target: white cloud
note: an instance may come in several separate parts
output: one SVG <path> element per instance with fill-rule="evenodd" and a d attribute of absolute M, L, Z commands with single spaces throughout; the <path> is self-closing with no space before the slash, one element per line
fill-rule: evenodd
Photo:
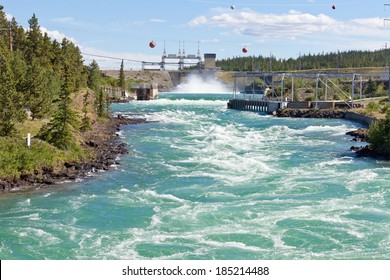
<path fill-rule="evenodd" d="M 166 20 L 162 19 L 151 19 L 148 21 L 155 23 L 166 23 Z"/>
<path fill-rule="evenodd" d="M 192 20 L 188 23 L 189 26 L 194 27 L 200 25 L 210 24 L 209 19 L 208 21 L 207 17 L 203 16 L 200 16 Z"/>
<path fill-rule="evenodd" d="M 43 33 L 47 33 L 49 37 L 58 41 L 59 42 L 60 42 L 65 38 L 66 38 L 70 41 L 77 45 L 77 43 L 76 39 L 72 38 L 70 38 L 64 34 L 58 31 L 52 31 L 48 30 L 44 27 L 40 27 L 41 32 Z"/>
<path fill-rule="evenodd" d="M 281 56 L 286 57 L 290 57 L 292 53 L 300 51 L 315 52 L 358 49 L 363 50 L 376 50 L 382 48 L 390 36 L 390 23 L 379 17 L 365 18 L 357 18 L 346 20 L 337 19 L 330 15 L 324 14 L 319 14 L 305 13 L 295 10 L 291 10 L 285 13 L 262 13 L 249 9 L 234 12 L 232 13 L 225 10 L 213 10 L 211 15 L 202 15 L 193 19 L 186 24 L 191 28 L 206 27 L 211 27 L 215 30 L 220 29 L 219 34 L 224 34 L 224 38 L 235 38 L 229 40 L 224 43 L 229 44 L 233 40 L 241 43 L 246 42 L 245 46 L 254 46 L 262 52 L 266 47 L 274 50 L 278 49 Z M 221 39 L 221 44 L 225 39 Z M 259 44 L 262 45 L 260 49 Z"/>
<path fill-rule="evenodd" d="M 63 17 L 61 18 L 56 18 L 51 20 L 54 22 L 55 22 L 63 24 L 67 24 L 74 25 L 78 24 L 74 18 L 70 17 Z"/>
<path fill-rule="evenodd" d="M 6 19 L 7 21 L 11 21 L 13 17 L 11 14 L 5 14 Z"/>
<path fill-rule="evenodd" d="M 205 40 L 200 40 L 200 43 L 218 43 L 221 41 L 217 38 L 213 38 L 215 39 L 208 40 L 204 39 Z"/>
<path fill-rule="evenodd" d="M 384 28 L 384 20 L 378 17 L 374 18 L 361 18 L 345 21 L 339 21 L 327 15 L 323 14 L 314 15 L 309 13 L 304 13 L 294 10 L 288 12 L 283 14 L 264 14 L 249 10 L 233 14 L 225 12 L 221 12 L 215 15 L 207 17 L 203 16 L 196 17 L 187 24 L 191 27 L 204 26 L 206 25 L 228 30 L 235 35 L 246 35 L 261 38 L 283 38 L 294 39 L 300 36 L 304 36 L 312 34 L 324 33 L 328 36 L 337 35 L 370 37 L 381 36 L 388 36 L 390 28 Z"/>
<path fill-rule="evenodd" d="M 383 28 L 384 26 L 384 19 L 382 18 L 377 17 L 375 18 L 360 18 L 351 20 L 351 23 L 356 23 L 354 24 L 360 25 L 365 27 L 378 28 Z"/>
<path fill-rule="evenodd" d="M 332 27 L 339 25 L 340 23 L 334 19 L 324 14 L 314 15 L 307 13 L 302 13 L 296 10 L 292 10 L 284 14 L 263 14 L 252 11 L 244 11 L 235 14 L 229 13 L 223 13 L 209 17 L 201 16 L 192 20 L 187 24 L 191 27 L 194 27 L 204 25 L 215 26 L 221 28 L 230 28 L 232 32 L 238 35 L 263 36 L 268 37 L 294 37 L 315 32 L 328 30 Z"/>

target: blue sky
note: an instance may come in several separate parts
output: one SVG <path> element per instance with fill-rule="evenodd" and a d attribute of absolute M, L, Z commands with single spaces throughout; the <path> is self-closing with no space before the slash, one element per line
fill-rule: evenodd
<path fill-rule="evenodd" d="M 373 0 L 365 1 L 351 1 L 347 0 L 333 1 L 316 0 L 282 1 L 239 0 L 232 1 L 172 0 L 171 1 L 155 0 L 142 1 L 118 0 L 105 1 L 99 0 L 1 0 L 7 15 L 15 18 L 22 27 L 28 28 L 28 20 L 35 13 L 43 30 L 53 38 L 60 40 L 65 36 L 78 45 L 83 53 L 146 61 L 160 61 L 164 48 L 164 41 L 168 53 L 178 53 L 179 45 L 183 48 L 183 42 L 187 54 L 196 54 L 199 41 L 201 54 L 208 53 L 216 53 L 219 59 L 237 56 L 260 55 L 267 56 L 271 53 L 278 58 L 295 58 L 302 54 L 351 50 L 375 50 L 390 46 L 390 21 L 383 20 L 390 17 L 390 6 L 383 5 L 390 2 Z M 101 69 L 118 69 L 120 61 L 95 57 Z M 125 69 L 134 69 L 142 67 L 140 63 L 125 62 Z M 153 40 L 157 44 L 155 48 L 149 48 L 148 43 Z M 84 55 L 86 65 L 93 57 Z M 245 46 L 249 52 L 245 54 L 240 51 Z M 337 9 L 331 9 L 334 4 Z M 234 11 L 230 8 L 234 4 Z"/>

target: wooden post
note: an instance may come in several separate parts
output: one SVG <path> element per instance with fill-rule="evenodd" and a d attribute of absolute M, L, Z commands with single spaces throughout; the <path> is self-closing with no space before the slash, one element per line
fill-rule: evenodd
<path fill-rule="evenodd" d="M 27 138 L 27 146 L 30 150 L 31 140 L 31 135 L 32 134 L 28 133 Z"/>

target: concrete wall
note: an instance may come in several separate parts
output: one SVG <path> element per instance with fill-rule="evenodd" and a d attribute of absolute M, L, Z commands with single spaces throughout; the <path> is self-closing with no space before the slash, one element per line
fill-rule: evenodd
<path fill-rule="evenodd" d="M 334 109 L 335 107 L 335 102 L 333 101 L 318 101 L 317 104 L 317 108 L 322 109 Z M 314 102 L 313 100 L 311 103 L 312 108 L 315 108 L 316 104 L 315 100 Z"/>
<path fill-rule="evenodd" d="M 173 87 L 175 87 L 181 83 L 184 75 L 184 73 L 179 71 L 170 71 L 167 73 L 169 73 L 172 83 Z"/>
<path fill-rule="evenodd" d="M 308 102 L 289 102 L 287 106 L 287 108 L 300 109 L 307 109 L 311 107 L 311 103 L 310 101 Z"/>
<path fill-rule="evenodd" d="M 280 102 L 268 102 L 268 113 L 271 113 L 278 110 L 280 106 Z"/>
<path fill-rule="evenodd" d="M 204 56 L 204 68 L 207 69 L 215 69 L 216 67 L 216 54 L 209 54 L 205 53 Z"/>
<path fill-rule="evenodd" d="M 345 114 L 345 119 L 357 122 L 362 124 L 368 127 L 369 127 L 371 123 L 376 119 L 359 114 L 352 112 L 347 111 Z"/>

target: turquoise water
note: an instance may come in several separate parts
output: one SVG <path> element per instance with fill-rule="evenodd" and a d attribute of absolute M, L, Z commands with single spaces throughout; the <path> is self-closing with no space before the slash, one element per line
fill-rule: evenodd
<path fill-rule="evenodd" d="M 25 194 L 11 194 L 0 197 L 0 259 L 317 259 L 388 259 L 390 255 L 390 163 L 371 159 L 357 158 L 349 151 L 351 137 L 344 135 L 347 131 L 357 128 L 359 124 L 342 120 L 302 119 L 285 119 L 226 109 L 228 95 L 219 94 L 207 95 L 163 94 L 159 100 L 112 105 L 113 112 L 149 119 L 149 123 L 125 127 L 121 133 L 122 140 L 129 144 L 130 154 L 122 156 L 120 165 L 110 172 L 94 174 L 91 178 Z"/>

